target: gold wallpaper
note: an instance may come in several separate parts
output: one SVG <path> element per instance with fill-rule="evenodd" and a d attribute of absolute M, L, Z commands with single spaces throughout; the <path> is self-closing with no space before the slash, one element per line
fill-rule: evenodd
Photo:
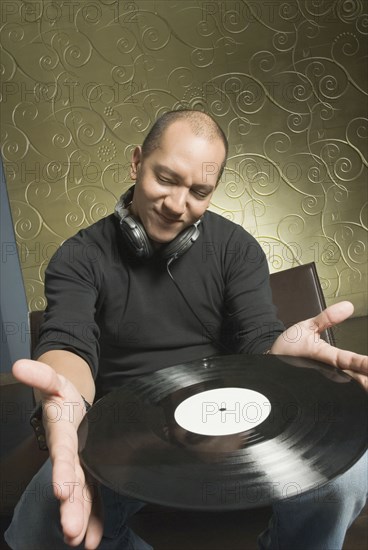
<path fill-rule="evenodd" d="M 222 126 L 230 141 L 229 163 L 210 208 L 242 225 L 259 240 L 267 254 L 272 272 L 315 260 L 328 304 L 345 298 L 353 300 L 357 315 L 367 314 L 367 140 L 367 53 L 368 9 L 366 0 L 228 0 L 218 1 L 184 0 L 31 0 L 1 0 L 1 97 L 1 144 L 10 201 L 30 309 L 44 308 L 43 285 L 44 270 L 51 256 L 63 240 L 111 211 L 117 198 L 130 184 L 128 173 L 130 154 L 159 114 L 169 109 L 189 107 L 210 112 Z"/>

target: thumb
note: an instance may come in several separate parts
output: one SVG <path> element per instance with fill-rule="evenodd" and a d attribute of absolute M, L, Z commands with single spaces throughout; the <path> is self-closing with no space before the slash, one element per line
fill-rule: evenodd
<path fill-rule="evenodd" d="M 343 301 L 332 305 L 328 307 L 320 313 L 315 317 L 310 320 L 317 329 L 318 333 L 322 332 L 328 328 L 342 322 L 352 315 L 354 308 L 352 303 L 348 301 Z"/>
<path fill-rule="evenodd" d="M 62 382 L 60 378 L 55 371 L 47 364 L 37 361 L 26 359 L 22 359 L 15 362 L 12 368 L 13 376 L 19 381 L 42 392 L 43 394 L 57 396 L 61 396 Z"/>

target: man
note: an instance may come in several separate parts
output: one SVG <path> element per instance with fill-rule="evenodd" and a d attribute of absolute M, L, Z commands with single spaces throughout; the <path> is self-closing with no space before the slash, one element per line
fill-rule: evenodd
<path fill-rule="evenodd" d="M 221 353 L 266 353 L 312 357 L 343 369 L 367 386 L 368 357 L 333 348 L 319 338 L 319 333 L 329 326 L 342 321 L 352 313 L 352 305 L 346 302 L 334 305 L 321 314 L 298 325 L 300 337 L 296 342 L 284 332 L 272 305 L 265 257 L 256 241 L 240 227 L 207 210 L 226 161 L 227 143 L 225 136 L 213 119 L 206 114 L 192 111 L 169 112 L 157 121 L 141 147 L 136 147 L 132 155 L 131 174 L 135 187 L 117 208 L 117 216 L 109 216 L 65 243 L 50 263 L 45 282 L 48 307 L 36 355 L 38 361 L 18 361 L 13 368 L 14 375 L 21 381 L 35 388 L 46 412 L 50 403 L 57 404 L 62 414 L 58 422 L 50 422 L 44 411 L 44 422 L 50 459 L 30 485 L 53 483 L 55 498 L 51 503 L 44 500 L 35 505 L 25 498 L 19 503 L 7 535 L 8 544 L 15 549 L 85 547 L 98 548 L 150 548 L 125 526 L 127 515 L 140 507 L 140 503 L 127 505 L 124 498 L 101 486 L 102 521 L 94 486 L 88 480 L 79 462 L 77 447 L 77 429 L 86 411 L 84 400 L 90 403 L 123 382 L 125 376 L 137 375 L 182 362 Z M 341 548 L 346 530 L 364 505 L 367 489 L 363 458 L 336 482 L 337 499 L 333 505 L 317 502 L 310 493 L 296 503 L 286 501 L 275 506 L 277 518 L 259 540 L 262 548 L 334 549 Z M 67 403 L 78 403 L 72 418 Z"/>

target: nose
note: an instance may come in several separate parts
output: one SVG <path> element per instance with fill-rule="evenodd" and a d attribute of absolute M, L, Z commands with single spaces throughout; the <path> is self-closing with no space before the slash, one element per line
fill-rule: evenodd
<path fill-rule="evenodd" d="M 170 190 L 170 191 L 167 195 L 164 200 L 164 207 L 170 214 L 178 217 L 184 214 L 186 207 L 187 196 L 188 190 L 185 188 L 174 186 Z"/>

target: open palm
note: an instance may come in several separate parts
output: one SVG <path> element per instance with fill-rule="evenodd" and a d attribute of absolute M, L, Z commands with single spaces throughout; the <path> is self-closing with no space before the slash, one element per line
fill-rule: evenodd
<path fill-rule="evenodd" d="M 298 323 L 294 325 L 281 334 L 274 343 L 271 349 L 271 354 L 299 356 L 306 357 L 323 362 L 346 371 L 354 378 L 360 382 L 368 392 L 368 357 L 332 346 L 323 340 L 320 335 L 324 330 L 343 321 L 353 313 L 353 307 L 351 303 L 345 301 L 333 305 L 327 308 L 317 316 Z"/>
<path fill-rule="evenodd" d="M 96 486 L 87 479 L 79 460 L 77 429 L 85 414 L 85 407 L 80 394 L 72 383 L 63 376 L 57 373 L 48 365 L 39 361 L 21 360 L 15 363 L 13 367 L 13 374 L 20 381 L 36 389 L 40 392 L 43 405 L 43 419 L 53 472 L 52 479 L 55 497 L 60 501 L 60 511 L 61 523 L 66 543 L 72 546 L 78 546 L 86 536 L 85 547 L 89 549 L 97 548 L 102 535 L 103 529 L 98 510 L 99 509 Z"/>

